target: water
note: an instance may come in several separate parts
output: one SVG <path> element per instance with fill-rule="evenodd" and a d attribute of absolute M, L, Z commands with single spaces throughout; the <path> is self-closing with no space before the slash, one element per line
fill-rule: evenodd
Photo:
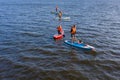
<path fill-rule="evenodd" d="M 119 0 L 62 0 L 24 0 L 1 0 L 0 3 L 0 80 L 120 80 L 120 11 Z M 77 38 L 81 38 L 84 42 L 93 46 L 96 48 L 96 53 L 90 52 L 92 51 L 87 52 L 70 46 L 65 44 L 64 40 L 70 39 L 70 28 L 72 24 L 77 24 Z M 55 10 L 57 4 L 64 14 L 72 19 L 69 21 L 59 21 L 54 19 L 56 15 L 49 13 Z M 66 37 L 62 40 L 54 41 L 52 36 L 57 33 L 56 28 L 59 24 L 62 24 Z"/>

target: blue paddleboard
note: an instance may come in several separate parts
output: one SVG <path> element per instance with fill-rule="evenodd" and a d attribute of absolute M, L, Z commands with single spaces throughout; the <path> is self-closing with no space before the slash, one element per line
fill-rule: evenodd
<path fill-rule="evenodd" d="M 65 40 L 64 42 L 69 45 L 82 49 L 87 50 L 91 50 L 96 49 L 94 47 L 87 44 L 75 42 L 72 42 L 68 40 Z"/>

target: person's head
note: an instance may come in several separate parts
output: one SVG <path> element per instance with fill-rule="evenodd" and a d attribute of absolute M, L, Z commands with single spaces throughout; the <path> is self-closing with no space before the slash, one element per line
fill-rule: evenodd
<path fill-rule="evenodd" d="M 73 25 L 72 28 L 75 28 L 77 26 Z"/>
<path fill-rule="evenodd" d="M 61 28 L 63 26 L 60 25 L 57 27 Z"/>
<path fill-rule="evenodd" d="M 74 27 L 76 27 L 75 23 L 73 26 Z"/>
<path fill-rule="evenodd" d="M 79 39 L 78 42 L 81 43 L 83 41 Z"/>
<path fill-rule="evenodd" d="M 62 13 L 62 11 L 59 11 L 59 13 Z"/>
<path fill-rule="evenodd" d="M 61 25 L 58 27 L 63 27 Z"/>

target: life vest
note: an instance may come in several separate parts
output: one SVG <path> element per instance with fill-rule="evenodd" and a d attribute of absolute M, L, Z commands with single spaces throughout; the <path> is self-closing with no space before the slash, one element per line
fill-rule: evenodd
<path fill-rule="evenodd" d="M 58 26 L 57 30 L 61 32 L 63 31 L 61 26 Z"/>
<path fill-rule="evenodd" d="M 71 34 L 75 34 L 76 32 L 76 28 L 72 28 L 71 30 Z"/>
<path fill-rule="evenodd" d="M 62 12 L 59 12 L 58 15 L 60 17 L 62 17 Z"/>

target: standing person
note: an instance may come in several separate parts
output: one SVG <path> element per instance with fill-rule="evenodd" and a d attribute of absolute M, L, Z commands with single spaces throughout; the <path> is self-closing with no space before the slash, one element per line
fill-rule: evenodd
<path fill-rule="evenodd" d="M 58 34 L 62 34 L 63 30 L 61 25 L 60 24 L 57 28 Z"/>
<path fill-rule="evenodd" d="M 71 28 L 71 32 L 70 30 L 72 41 L 74 42 L 76 39 L 76 35 L 75 37 L 76 31 L 76 25 L 73 25 Z"/>
<path fill-rule="evenodd" d="M 56 6 L 56 12 L 58 12 L 58 6 Z"/>
<path fill-rule="evenodd" d="M 62 11 L 59 11 L 58 15 L 59 19 L 60 21 L 62 17 Z"/>

